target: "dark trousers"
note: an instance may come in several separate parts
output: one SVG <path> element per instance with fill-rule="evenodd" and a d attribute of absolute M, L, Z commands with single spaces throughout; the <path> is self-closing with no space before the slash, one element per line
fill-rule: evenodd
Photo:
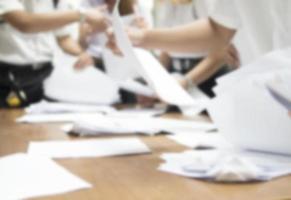
<path fill-rule="evenodd" d="M 20 104 L 14 107 L 24 107 L 32 103 L 38 102 L 43 99 L 44 95 L 43 83 L 46 78 L 52 73 L 53 67 L 51 63 L 41 63 L 37 65 L 16 66 L 16 65 L 0 62 L 0 108 L 9 108 L 12 106 L 8 102 L 9 95 L 13 93 L 20 100 Z"/>

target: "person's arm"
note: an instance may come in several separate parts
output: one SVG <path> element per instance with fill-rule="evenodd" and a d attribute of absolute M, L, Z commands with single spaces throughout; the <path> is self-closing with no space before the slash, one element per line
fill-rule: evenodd
<path fill-rule="evenodd" d="M 181 85 L 186 89 L 190 87 L 192 85 L 188 85 L 191 83 L 195 85 L 198 85 L 202 83 L 208 79 L 218 71 L 225 62 L 225 60 L 226 52 L 222 51 L 218 52 L 220 53 L 212 53 L 210 54 L 195 67 L 195 68 L 185 75 L 184 79 L 181 80 Z"/>
<path fill-rule="evenodd" d="M 170 55 L 166 52 L 164 52 L 164 51 L 160 53 L 159 56 L 159 62 L 167 69 L 169 69 L 171 64 L 171 59 Z"/>
<path fill-rule="evenodd" d="M 141 47 L 149 49 L 159 49 L 167 51 L 180 52 L 202 52 L 215 50 L 225 48 L 230 42 L 234 35 L 236 31 L 222 26 L 209 18 L 210 19 L 203 19 L 190 24 L 173 28 L 158 29 L 146 30 L 129 30 L 129 36 L 134 44 Z"/>
<path fill-rule="evenodd" d="M 59 46 L 60 46 L 63 51 L 74 56 L 78 56 L 84 52 L 83 48 L 79 45 L 79 43 L 74 40 L 70 35 L 67 36 L 57 37 L 57 41 Z"/>
<path fill-rule="evenodd" d="M 57 40 L 60 47 L 63 51 L 71 55 L 78 57 L 78 58 L 74 66 L 75 69 L 80 70 L 85 68 L 85 67 L 94 65 L 94 60 L 91 55 L 86 52 L 77 41 L 75 41 L 70 35 L 66 36 L 58 37 Z"/>
<path fill-rule="evenodd" d="M 49 13 L 30 13 L 26 11 L 18 10 L 9 12 L 3 15 L 3 19 L 17 29 L 22 32 L 29 33 L 33 33 L 49 31 L 57 29 L 74 22 L 77 22 L 83 19 L 85 21 L 91 25 L 97 28 L 97 27 L 101 29 L 106 29 L 107 25 L 107 21 L 101 12 L 99 12 L 99 9 L 91 9 L 84 12 L 74 11 L 57 11 Z"/>

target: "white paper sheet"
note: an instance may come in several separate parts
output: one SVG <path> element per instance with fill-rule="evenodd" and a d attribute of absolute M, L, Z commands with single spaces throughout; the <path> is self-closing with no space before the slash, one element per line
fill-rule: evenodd
<path fill-rule="evenodd" d="M 161 118 L 145 117 L 125 117 L 101 116 L 98 118 L 82 120 L 77 121 L 74 125 L 69 127 L 66 125 L 65 130 L 70 132 L 77 133 L 84 136 L 87 135 L 94 135 L 96 136 L 104 134 L 127 134 L 140 133 L 148 135 L 153 135 L 157 134 L 161 132 L 174 133 L 178 131 L 207 131 L 215 129 L 215 127 L 213 124 L 205 122 L 198 122 L 182 120 L 166 119 Z"/>
<path fill-rule="evenodd" d="M 105 113 L 109 113 L 114 112 L 117 110 L 115 108 L 108 106 L 98 106 L 82 104 L 59 103 L 58 103 L 43 101 L 42 102 L 30 105 L 29 107 L 25 109 L 26 113 L 31 114 L 50 114 L 69 113 L 89 113 L 94 112 Z"/>
<path fill-rule="evenodd" d="M 291 49 L 286 49 L 284 50 L 280 50 L 269 53 L 267 55 L 263 56 L 254 62 L 242 67 L 239 69 L 225 76 L 223 76 L 217 79 L 217 86 L 214 90 L 217 95 L 230 88 L 235 84 L 238 83 L 246 78 L 250 78 L 251 77 L 260 75 L 265 74 L 269 72 L 275 73 L 278 71 L 291 69 L 289 67 L 291 64 L 291 60 L 289 59 L 291 54 Z"/>
<path fill-rule="evenodd" d="M 168 138 L 178 143 L 191 148 L 205 147 L 214 148 L 224 148 L 222 149 L 229 148 L 230 148 L 234 145 L 232 145 L 228 142 L 218 133 L 197 132 L 196 132 L 176 132 L 172 135 L 168 136 Z"/>
<path fill-rule="evenodd" d="M 233 150 L 229 149 L 230 150 L 212 150 L 196 151 L 194 150 L 181 153 L 172 153 L 164 154 L 160 157 L 166 162 L 160 165 L 159 170 L 166 172 L 175 174 L 186 177 L 203 179 L 221 182 L 243 182 L 262 181 L 266 181 L 283 176 L 290 175 L 291 171 L 291 157 L 278 157 L 274 156 L 270 157 L 265 155 L 248 152 L 248 153 Z"/>
<path fill-rule="evenodd" d="M 204 107 L 200 102 L 196 101 L 178 84 L 176 80 L 171 77 L 164 67 L 155 59 L 153 55 L 148 52 L 144 50 L 138 49 L 133 49 L 130 41 L 124 29 L 118 10 L 119 1 L 117 1 L 113 14 L 113 26 L 117 42 L 117 43 L 123 54 L 126 57 L 132 62 L 132 66 L 135 66 L 140 74 L 148 83 L 155 91 L 159 97 L 161 99 L 167 103 L 180 106 L 190 106 L 197 107 L 197 113 L 201 112 Z"/>
<path fill-rule="evenodd" d="M 162 107 L 158 108 L 159 107 L 155 108 L 137 108 L 123 109 L 118 111 L 112 112 L 107 114 L 107 116 L 112 117 L 119 117 L 124 118 L 122 117 L 131 118 L 136 118 L 153 117 L 158 116 L 164 114 L 166 111 L 166 107 Z"/>
<path fill-rule="evenodd" d="M 99 117 L 103 115 L 99 113 L 66 113 L 64 114 L 28 114 L 16 119 L 16 122 L 21 123 L 32 123 L 30 124 L 37 123 L 57 123 L 68 122 L 72 122 L 80 120 L 89 119 L 94 119 Z"/>
<path fill-rule="evenodd" d="M 115 103 L 119 101 L 119 94 L 118 92 L 119 88 L 114 81 L 102 72 L 93 67 L 88 67 L 84 70 L 80 71 L 75 71 L 73 68 L 74 63 L 76 62 L 76 58 L 64 54 L 60 54 L 55 60 L 55 69 L 53 73 L 50 78 L 46 81 L 45 86 L 45 94 L 50 98 L 65 102 L 78 103 L 92 104 L 107 105 Z"/>
<path fill-rule="evenodd" d="M 291 111 L 291 71 L 291 69 L 289 73 L 283 73 L 285 74 L 283 75 L 288 77 L 277 77 L 272 80 L 268 81 L 266 84 L 266 86 L 273 98 L 285 108 L 288 110 L 286 111 Z"/>
<path fill-rule="evenodd" d="M 91 187 L 90 184 L 72 174 L 62 167 L 57 164 L 53 161 L 49 159 L 23 154 L 15 154 L 10 156 L 4 157 L 0 159 L 0 200 L 9 200 L 24 199 L 43 196 L 50 195 L 55 195 Z"/>
<path fill-rule="evenodd" d="M 290 138 L 291 128 L 290 118 L 286 110 L 274 100 L 268 92 L 265 86 L 261 86 L 254 83 L 253 78 L 250 78 L 234 85 L 233 88 L 229 89 L 222 94 L 213 99 L 211 104 L 209 105 L 208 110 L 213 121 L 218 128 L 219 132 L 230 142 L 242 148 L 259 150 L 264 151 L 268 151 L 276 153 L 291 154 L 291 142 L 286 138 Z"/>
<path fill-rule="evenodd" d="M 95 140 L 97 139 L 92 140 L 72 141 L 62 141 L 40 142 L 31 142 L 29 146 L 28 153 L 31 155 L 36 155 L 48 157 L 53 158 L 68 158 L 91 157 L 97 157 L 129 155 L 143 154 L 151 152 L 149 148 L 140 140 L 135 138 L 127 138 L 123 139 L 109 139 Z"/>

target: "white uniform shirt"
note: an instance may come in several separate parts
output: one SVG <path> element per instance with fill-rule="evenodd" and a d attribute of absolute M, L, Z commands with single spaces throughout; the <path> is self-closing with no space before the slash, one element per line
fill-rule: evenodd
<path fill-rule="evenodd" d="M 21 66 L 24 65 L 37 63 L 44 62 L 48 62 L 52 60 L 53 51 L 55 44 L 54 36 L 52 32 L 29 34 L 22 33 L 16 29 L 6 22 L 4 23 L 1 16 L 12 11 L 23 10 L 35 13 L 44 13 L 53 11 L 54 9 L 52 0 L 0 0 L 0 21 L 2 21 L 0 24 L 0 61 Z M 58 34 L 63 36 L 64 32 L 63 31 L 59 31 Z"/>
<path fill-rule="evenodd" d="M 212 13 L 211 18 L 218 23 L 224 26 L 232 29 L 243 30 L 243 37 L 245 45 L 243 51 L 247 51 L 249 55 L 247 61 L 243 59 L 243 63 L 248 63 L 265 54 L 278 48 L 284 48 L 291 45 L 290 28 L 291 25 L 290 16 L 291 1 L 287 0 L 218 0 Z"/>

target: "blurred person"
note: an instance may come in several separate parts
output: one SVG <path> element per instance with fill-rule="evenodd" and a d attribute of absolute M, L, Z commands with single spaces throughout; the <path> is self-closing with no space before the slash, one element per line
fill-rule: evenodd
<path fill-rule="evenodd" d="M 143 29 L 139 30 L 134 29 L 128 30 L 129 36 L 135 46 L 151 49 L 160 49 L 165 51 L 182 52 L 208 52 L 209 55 L 219 54 L 223 52 L 230 52 L 226 57 L 233 57 L 232 52 L 228 48 L 232 40 L 239 30 L 244 29 L 245 40 L 249 45 L 248 50 L 252 56 L 252 61 L 269 52 L 281 48 L 289 47 L 291 43 L 290 31 L 291 27 L 289 14 L 291 7 L 291 1 L 273 0 L 259 0 L 255 1 L 247 0 L 217 0 L 209 18 L 201 19 L 191 23 L 173 28 L 164 28 L 148 30 Z M 108 44 L 113 50 L 116 48 L 113 35 L 111 35 L 111 39 Z"/>
<path fill-rule="evenodd" d="M 226 66 L 224 66 L 225 62 L 225 55 L 223 55 L 212 61 L 210 56 L 209 58 L 206 52 L 192 53 L 179 53 L 163 51 L 160 54 L 160 60 L 163 65 L 172 73 L 177 73 L 181 75 L 180 80 L 181 85 L 186 89 L 191 89 L 191 86 L 197 85 L 202 91 L 210 97 L 214 96 L 212 89 L 215 85 L 215 79 L 224 74 L 228 71 Z M 155 14 L 156 12 L 156 24 L 158 28 L 162 28 L 166 27 L 171 28 L 176 26 L 183 25 L 187 24 L 199 19 L 203 18 L 207 18 L 211 5 L 204 0 L 203 1 L 179 0 L 157 0 Z"/>
<path fill-rule="evenodd" d="M 89 24 L 97 30 L 104 30 L 108 27 L 106 20 L 99 9 L 94 8 L 86 10 L 55 11 L 54 5 L 55 1 L 51 0 L 27 0 L 23 1 L 13 0 L 0 0 L 0 39 L 1 43 L 0 50 L 0 107 L 4 108 L 23 107 L 35 102 L 39 101 L 44 98 L 43 86 L 43 82 L 51 73 L 53 68 L 52 64 L 54 37 L 60 38 L 67 34 L 62 31 L 56 31 L 66 25 L 76 22 L 85 23 Z M 76 45 L 76 43 L 65 43 L 59 40 L 59 44 L 65 51 L 71 45 Z M 56 30 L 55 35 L 52 33 Z"/>

